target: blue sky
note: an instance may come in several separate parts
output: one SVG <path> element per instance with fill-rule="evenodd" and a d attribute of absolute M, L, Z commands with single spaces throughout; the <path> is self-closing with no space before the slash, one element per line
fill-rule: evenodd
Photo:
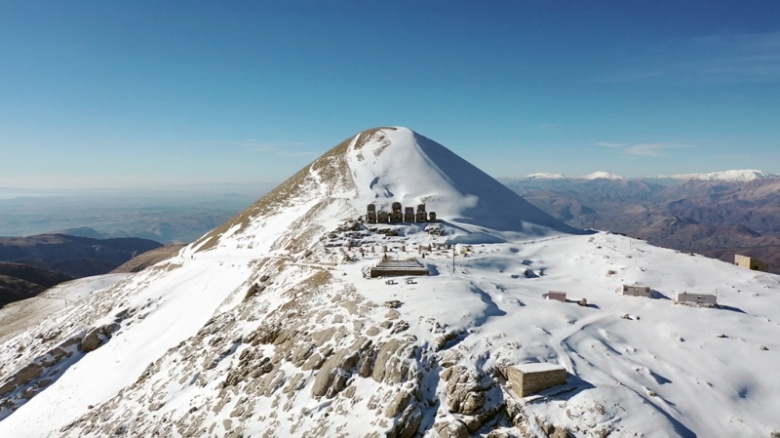
<path fill-rule="evenodd" d="M 0 187 L 73 188 L 279 182 L 346 137 L 367 128 L 384 125 L 403 125 L 440 142 L 495 177 L 517 177 L 536 172 L 553 172 L 576 176 L 604 169 L 628 177 L 752 168 L 780 173 L 780 2 L 774 1 L 401 1 L 387 2 L 327 1 L 269 2 L 141 1 L 0 1 Z"/>

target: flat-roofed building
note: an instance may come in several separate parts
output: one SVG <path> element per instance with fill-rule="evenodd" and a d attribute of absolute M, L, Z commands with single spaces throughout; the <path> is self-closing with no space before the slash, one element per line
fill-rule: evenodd
<path fill-rule="evenodd" d="M 551 363 L 527 363 L 512 366 L 507 369 L 507 379 L 511 385 L 513 391 L 520 397 L 525 397 L 553 387 L 567 383 L 567 371 L 563 366 Z"/>
<path fill-rule="evenodd" d="M 676 295 L 675 304 L 681 304 L 698 306 L 705 307 L 718 307 L 717 301 L 717 297 L 712 294 L 706 294 L 685 292 L 681 292 Z"/>
<path fill-rule="evenodd" d="M 621 295 L 627 296 L 646 297 L 648 298 L 652 296 L 652 291 L 650 287 L 641 285 L 623 285 L 621 289 Z"/>
<path fill-rule="evenodd" d="M 414 259 L 409 260 L 383 260 L 370 270 L 370 274 L 371 278 L 393 276 L 426 276 L 430 274 L 429 269 Z"/>
<path fill-rule="evenodd" d="M 768 272 L 768 264 L 758 259 L 743 255 L 735 254 L 735 265 L 747 269 L 765 272 Z"/>

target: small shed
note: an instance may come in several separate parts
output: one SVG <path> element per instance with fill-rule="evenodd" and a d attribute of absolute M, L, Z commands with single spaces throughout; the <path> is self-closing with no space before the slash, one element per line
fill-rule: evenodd
<path fill-rule="evenodd" d="M 547 363 L 526 363 L 509 367 L 507 370 L 507 378 L 513 390 L 518 396 L 523 397 L 534 394 L 552 387 L 565 384 L 567 383 L 567 370 L 562 366 L 557 364 Z"/>
<path fill-rule="evenodd" d="M 652 294 L 652 291 L 650 287 L 641 285 L 626 285 L 624 284 L 621 289 L 621 295 L 628 296 L 645 297 L 649 298 Z"/>
<path fill-rule="evenodd" d="M 768 264 L 765 262 L 758 259 L 743 255 L 735 254 L 735 265 L 747 269 L 765 272 L 768 272 Z"/>
<path fill-rule="evenodd" d="M 548 300 L 554 300 L 562 302 L 567 302 L 566 293 L 567 292 L 557 291 L 549 291 L 546 296 L 547 301 Z"/>
<path fill-rule="evenodd" d="M 718 307 L 717 301 L 717 297 L 712 294 L 702 294 L 686 292 L 681 292 L 676 295 L 675 304 L 682 304 L 706 307 Z"/>

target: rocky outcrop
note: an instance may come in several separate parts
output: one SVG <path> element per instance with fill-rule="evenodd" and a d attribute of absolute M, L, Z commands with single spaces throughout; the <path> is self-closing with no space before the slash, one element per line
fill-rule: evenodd
<path fill-rule="evenodd" d="M 78 361 L 86 354 L 105 344 L 120 327 L 119 323 L 111 323 L 70 337 L 44 354 L 38 357 L 9 376 L 0 386 L 0 420 L 9 415 L 16 409 L 42 391 L 58 379 L 67 369 Z"/>
<path fill-rule="evenodd" d="M 440 422 L 436 428 L 441 436 L 467 436 L 471 433 L 475 433 L 506 409 L 502 392 L 495 374 L 475 367 L 468 367 L 459 363 L 459 353 L 455 351 L 448 351 L 441 361 L 443 369 L 440 375 L 442 380 L 446 382 L 446 406 L 449 413 L 456 420 L 449 422 Z"/>
<path fill-rule="evenodd" d="M 86 336 L 80 341 L 80 348 L 83 352 L 88 353 L 95 350 L 106 343 L 110 339 L 111 335 L 119 329 L 119 324 L 114 323 L 106 325 L 94 329 L 88 332 Z"/>

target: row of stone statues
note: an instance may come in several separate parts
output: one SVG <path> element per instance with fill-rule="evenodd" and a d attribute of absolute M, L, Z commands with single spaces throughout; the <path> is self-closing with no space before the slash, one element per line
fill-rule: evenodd
<path fill-rule="evenodd" d="M 425 209 L 425 204 L 418 204 L 416 214 L 413 207 L 409 207 L 403 208 L 400 202 L 393 202 L 390 212 L 382 210 L 376 211 L 376 204 L 369 204 L 367 207 L 366 222 L 374 224 L 379 223 L 384 223 L 415 222 L 419 223 L 430 222 L 436 222 L 436 212 L 427 213 Z"/>

